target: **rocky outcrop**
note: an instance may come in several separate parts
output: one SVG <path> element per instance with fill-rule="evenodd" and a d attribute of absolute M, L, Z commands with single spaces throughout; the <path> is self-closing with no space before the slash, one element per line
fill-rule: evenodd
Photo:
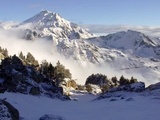
<path fill-rule="evenodd" d="M 58 98 L 63 98 L 64 101 L 64 97 L 60 97 L 63 96 L 63 91 L 60 90 L 60 88 L 56 87 L 55 82 L 48 78 L 43 75 L 33 67 L 24 65 L 23 63 L 18 57 L 14 56 L 13 57 L 5 58 L 2 62 L 0 66 L 0 93 L 4 93 L 5 91 L 10 92 L 20 93 L 24 94 L 39 95 L 44 95 L 48 97 L 54 98 L 58 96 Z"/>
<path fill-rule="evenodd" d="M 109 92 L 124 91 L 131 92 L 141 92 L 145 90 L 145 83 L 143 82 L 135 82 L 137 83 L 127 84 L 129 85 L 124 85 L 113 88 L 110 89 Z"/>
<path fill-rule="evenodd" d="M 0 119 L 3 120 L 19 120 L 19 111 L 11 105 L 11 104 L 4 100 L 0 100 Z"/>
<path fill-rule="evenodd" d="M 158 83 L 150 85 L 145 89 L 152 90 L 160 89 L 160 82 L 158 82 Z"/>

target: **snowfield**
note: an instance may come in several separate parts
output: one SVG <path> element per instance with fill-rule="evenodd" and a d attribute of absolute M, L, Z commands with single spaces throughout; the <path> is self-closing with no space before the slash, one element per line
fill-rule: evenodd
<path fill-rule="evenodd" d="M 94 100 L 97 96 L 85 93 L 72 93 L 72 97 L 77 98 L 77 101 L 71 100 L 73 101 L 62 101 L 58 99 L 52 99 L 44 97 L 40 97 L 28 95 L 25 95 L 17 93 L 11 93 L 5 92 L 4 94 L 0 94 L 0 99 L 6 98 L 6 101 L 10 102 L 13 106 L 19 110 L 22 120 L 39 120 L 39 118 L 46 114 L 52 114 L 50 115 L 60 116 L 65 120 L 158 120 L 160 117 L 159 110 L 160 112 L 160 97 L 158 96 L 145 96 L 132 93 L 124 93 L 128 95 L 122 99 L 123 98 L 116 97 L 118 98 L 110 98 L 99 100 Z"/>

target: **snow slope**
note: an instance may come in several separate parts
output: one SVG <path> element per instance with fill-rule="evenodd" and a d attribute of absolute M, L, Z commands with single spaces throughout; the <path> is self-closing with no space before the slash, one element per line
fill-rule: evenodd
<path fill-rule="evenodd" d="M 43 97 L 38 97 L 13 93 L 3 93 L 5 94 L 0 94 L 0 98 L 7 98 L 6 100 L 19 110 L 21 118 L 23 118 L 23 120 L 39 120 L 39 118 L 45 114 L 49 114 L 57 116 L 61 116 L 66 120 L 99 120 L 97 119 L 104 120 L 135 120 L 158 120 L 160 116 L 159 113 L 160 109 L 159 105 L 160 101 L 160 98 L 155 96 L 148 96 L 136 95 L 128 93 L 130 95 L 129 96 L 122 100 L 118 99 L 114 101 L 113 98 L 106 99 L 102 100 L 92 101 L 95 97 L 95 96 L 87 94 L 80 94 L 76 96 L 79 98 L 78 101 L 62 101 L 55 99 L 51 99 Z"/>

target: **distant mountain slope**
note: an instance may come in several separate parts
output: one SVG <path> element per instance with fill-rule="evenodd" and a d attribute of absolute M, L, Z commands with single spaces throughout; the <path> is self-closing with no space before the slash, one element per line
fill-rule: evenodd
<path fill-rule="evenodd" d="M 90 43 L 92 43 L 100 47 L 104 48 L 108 47 L 116 49 L 123 51 L 123 52 L 128 51 L 134 55 L 136 55 L 142 57 L 155 57 L 159 59 L 160 57 L 160 40 L 156 38 L 150 37 L 142 33 L 135 31 L 129 30 L 126 32 L 120 32 L 112 34 L 110 34 L 106 36 L 97 37 L 92 39 L 92 38 L 87 41 Z"/>

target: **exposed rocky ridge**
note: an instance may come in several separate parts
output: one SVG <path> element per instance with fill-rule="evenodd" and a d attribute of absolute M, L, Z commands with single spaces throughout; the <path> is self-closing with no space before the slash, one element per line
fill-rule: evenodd
<path fill-rule="evenodd" d="M 127 85 L 120 86 L 113 88 L 109 89 L 109 91 L 106 91 L 108 92 L 102 94 L 94 100 L 108 99 L 112 99 L 112 98 L 121 100 L 123 99 L 127 99 L 125 98 L 131 97 L 131 99 L 134 95 L 147 96 L 155 96 L 159 97 L 160 93 L 160 84 L 159 82 L 154 84 L 152 84 L 147 87 L 145 87 L 145 83 L 141 82 L 136 82 L 138 83 L 135 83 Z M 156 97 L 155 98 L 156 100 Z"/>

